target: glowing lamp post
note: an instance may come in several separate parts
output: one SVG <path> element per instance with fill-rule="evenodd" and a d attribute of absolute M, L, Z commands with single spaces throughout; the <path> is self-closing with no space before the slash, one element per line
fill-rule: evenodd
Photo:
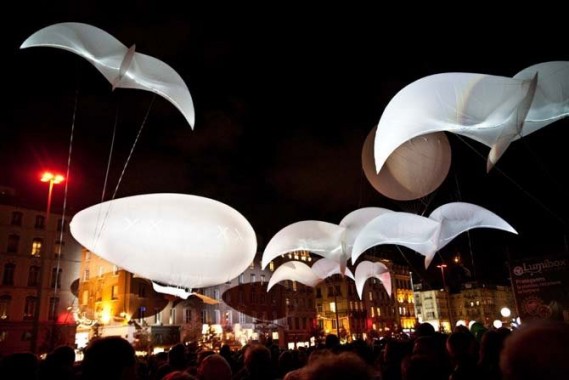
<path fill-rule="evenodd" d="M 452 332 L 453 327 L 452 314 L 449 289 L 447 288 L 444 270 L 448 266 L 444 263 L 436 266 L 441 270 L 441 273 L 445 295 L 446 303 L 447 303 L 448 313 L 449 323 L 451 331 Z"/>
<path fill-rule="evenodd" d="M 45 256 L 40 251 L 40 264 L 41 262 L 39 273 L 37 293 L 37 300 L 34 313 L 31 340 L 31 346 L 30 348 L 32 352 L 36 353 L 37 349 L 39 328 L 39 323 L 41 307 L 43 280 L 44 265 L 45 261 Z M 54 185 L 63 182 L 64 178 L 62 175 L 49 172 L 44 172 L 40 180 L 49 184 L 45 222 L 44 223 L 47 235 L 49 232 L 49 222 L 53 189 Z"/>

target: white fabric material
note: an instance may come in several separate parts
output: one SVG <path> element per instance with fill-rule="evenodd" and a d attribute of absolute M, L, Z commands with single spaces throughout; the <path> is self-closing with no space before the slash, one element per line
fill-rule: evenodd
<path fill-rule="evenodd" d="M 82 245 L 97 255 L 129 271 L 147 279 L 171 286 L 193 289 L 221 284 L 235 278 L 245 270 L 253 261 L 257 247 L 256 235 L 248 221 L 236 210 L 220 202 L 207 198 L 192 195 L 168 193 L 156 193 L 120 198 L 95 205 L 81 211 L 74 216 L 70 223 L 71 234 Z"/>
<path fill-rule="evenodd" d="M 385 109 L 378 124 L 374 142 L 375 171 L 379 173 L 390 155 L 402 144 L 414 137 L 439 131 L 446 131 L 466 136 L 491 148 L 488 158 L 487 171 L 493 166 L 512 142 L 560 119 L 569 115 L 569 61 L 554 61 L 537 64 L 521 71 L 512 78 L 472 73 L 444 73 L 428 76 L 411 83 L 394 96 Z"/>
<path fill-rule="evenodd" d="M 356 287 L 360 300 L 363 299 L 363 289 L 366 281 L 370 278 L 376 278 L 380 280 L 386 291 L 389 296 L 391 296 L 392 292 L 391 275 L 386 265 L 380 262 L 361 261 L 356 268 L 355 273 L 355 281 Z"/>
<path fill-rule="evenodd" d="M 425 257 L 425 269 L 429 266 L 436 252 L 445 246 L 453 239 L 460 234 L 474 228 L 490 228 L 502 230 L 512 233 L 517 234 L 516 230 L 504 220 L 490 211 L 480 206 L 463 202 L 455 202 L 443 205 L 436 209 L 427 217 L 405 212 L 395 212 L 382 214 L 367 224 L 357 237 L 352 252 L 352 262 L 355 262 L 364 251 L 374 246 L 382 244 L 392 244 L 401 245 L 416 251 Z"/>
<path fill-rule="evenodd" d="M 193 102 L 187 86 L 184 81 L 174 69 L 165 63 L 153 57 L 135 51 L 135 45 L 128 48 L 109 33 L 91 25 L 73 22 L 65 22 L 51 25 L 35 32 L 24 41 L 19 48 L 40 47 L 52 47 L 67 50 L 84 58 L 92 64 L 112 85 L 113 89 L 117 87 L 144 90 L 153 92 L 163 97 L 173 104 L 182 114 L 192 129 L 195 121 L 195 112 Z"/>

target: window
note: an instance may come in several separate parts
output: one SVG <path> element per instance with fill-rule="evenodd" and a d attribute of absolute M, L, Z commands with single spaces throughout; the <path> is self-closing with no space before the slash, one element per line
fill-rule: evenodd
<path fill-rule="evenodd" d="M 84 282 L 89 281 L 90 277 L 90 273 L 89 269 L 85 269 L 83 275 L 83 280 Z"/>
<path fill-rule="evenodd" d="M 215 289 L 214 292 L 214 299 L 219 300 L 220 298 L 220 291 L 219 289 Z"/>
<path fill-rule="evenodd" d="M 184 322 L 187 323 L 191 323 L 192 319 L 192 310 L 188 308 L 186 309 L 184 309 Z"/>
<path fill-rule="evenodd" d="M 29 269 L 28 280 L 28 286 L 30 287 L 34 287 L 39 285 L 39 281 L 40 267 L 35 265 L 31 265 Z"/>
<path fill-rule="evenodd" d="M 214 310 L 215 325 L 216 324 L 220 324 L 221 322 L 221 316 L 220 311 L 221 310 L 218 309 Z"/>
<path fill-rule="evenodd" d="M 244 282 L 244 275 L 243 273 L 239 275 L 238 282 L 239 284 L 243 284 Z"/>
<path fill-rule="evenodd" d="M 255 283 L 256 279 L 256 276 L 253 272 L 250 276 L 250 281 L 251 283 Z"/>
<path fill-rule="evenodd" d="M 35 296 L 27 296 L 25 300 L 24 315 L 24 319 L 28 320 L 33 318 L 35 314 L 36 311 L 37 299 Z"/>
<path fill-rule="evenodd" d="M 43 239 L 39 238 L 34 238 L 32 242 L 32 246 L 31 255 L 34 256 L 38 256 L 42 253 L 41 252 L 43 241 Z"/>
<path fill-rule="evenodd" d="M 238 312 L 238 319 L 240 324 L 244 324 L 245 322 L 245 316 L 242 312 Z"/>
<path fill-rule="evenodd" d="M 271 272 L 274 272 L 275 268 L 274 263 L 272 260 L 269 264 L 269 268 Z"/>
<path fill-rule="evenodd" d="M 4 320 L 8 319 L 9 308 L 10 306 L 11 300 L 11 296 L 7 295 L 4 295 L 0 296 L 0 320 Z"/>
<path fill-rule="evenodd" d="M 81 305 L 86 305 L 88 304 L 89 296 L 89 292 L 88 290 L 84 290 L 82 294 L 82 295 Z"/>
<path fill-rule="evenodd" d="M 66 221 L 62 219 L 59 219 L 57 223 L 57 231 L 61 231 L 66 232 Z"/>
<path fill-rule="evenodd" d="M 155 317 L 155 324 L 160 325 L 162 324 L 162 313 L 160 312 L 156 312 Z"/>
<path fill-rule="evenodd" d="M 336 303 L 334 302 L 330 302 L 329 307 L 330 305 L 330 311 L 332 312 L 336 312 Z"/>
<path fill-rule="evenodd" d="M 111 288 L 111 299 L 115 300 L 118 299 L 118 294 L 119 292 L 118 285 L 113 285 Z"/>
<path fill-rule="evenodd" d="M 65 242 L 63 241 L 57 240 L 54 245 L 54 256 L 58 257 L 56 256 L 63 254 Z"/>
<path fill-rule="evenodd" d="M 101 278 L 104 276 L 104 268 L 103 266 L 99 266 L 98 277 Z"/>
<path fill-rule="evenodd" d="M 8 263 L 4 265 L 3 279 L 2 282 L 3 285 L 13 285 L 14 283 L 15 264 L 11 263 Z"/>
<path fill-rule="evenodd" d="M 11 253 L 16 254 L 18 253 L 19 244 L 20 240 L 20 236 L 15 234 L 13 234 L 8 236 L 7 253 Z"/>
<path fill-rule="evenodd" d="M 50 287 L 54 289 L 56 288 L 59 289 L 61 288 L 61 281 L 62 269 L 60 268 L 52 268 L 50 284 Z"/>
<path fill-rule="evenodd" d="M 35 224 L 35 228 L 38 229 L 44 229 L 45 227 L 45 217 L 41 215 L 36 215 Z"/>
<path fill-rule="evenodd" d="M 176 323 L 176 310 L 177 309 L 174 308 L 170 309 L 169 322 L 170 325 L 172 325 Z"/>
<path fill-rule="evenodd" d="M 11 225 L 14 226 L 20 226 L 22 225 L 23 213 L 21 212 L 16 211 L 12 213 L 11 221 Z"/>
<path fill-rule="evenodd" d="M 58 312 L 59 302 L 59 298 L 57 297 L 50 297 L 49 302 L 49 310 L 48 319 L 52 321 L 56 320 Z"/>
<path fill-rule="evenodd" d="M 117 276 L 119 271 L 119 267 L 117 265 L 113 265 L 113 275 Z"/>
<path fill-rule="evenodd" d="M 261 274 L 260 277 L 261 284 L 264 284 L 265 282 L 265 275 L 263 274 Z"/>

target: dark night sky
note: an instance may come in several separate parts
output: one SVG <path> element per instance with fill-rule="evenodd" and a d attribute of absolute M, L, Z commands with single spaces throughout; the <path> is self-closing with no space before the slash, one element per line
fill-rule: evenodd
<path fill-rule="evenodd" d="M 71 1 L 53 7 L 42 2 L 18 4 L 12 14 L 11 26 L 3 25 L 0 41 L 5 90 L 0 121 L 0 156 L 1 184 L 16 187 L 24 197 L 42 206 L 47 190 L 35 177 L 42 168 L 53 167 L 66 171 L 71 127 L 75 126 L 67 197 L 69 214 L 100 202 L 113 127 L 117 119 L 117 145 L 112 158 L 107 200 L 114 189 L 136 135 L 148 110 L 149 115 L 116 197 L 155 192 L 181 192 L 213 198 L 235 208 L 247 218 L 258 233 L 260 250 L 278 230 L 296 221 L 311 219 L 337 223 L 349 212 L 359 207 L 376 206 L 427 214 L 445 202 L 462 201 L 478 204 L 501 216 L 519 231 L 519 237 L 495 230 L 475 229 L 458 237 L 440 253 L 446 261 L 455 252 L 462 252 L 470 266 L 469 254 L 474 254 L 477 276 L 504 276 L 506 253 L 514 257 L 565 252 L 569 206 L 567 198 L 568 122 L 564 119 L 512 144 L 493 172 L 485 173 L 486 146 L 451 134 L 452 164 L 448 178 L 434 194 L 418 201 L 398 202 L 380 195 L 368 182 L 361 167 L 361 148 L 368 133 L 377 123 L 386 104 L 401 88 L 424 76 L 445 72 L 475 72 L 509 77 L 532 64 L 554 60 L 569 60 L 564 24 L 549 20 L 547 29 L 522 27 L 513 17 L 508 26 L 501 17 L 482 16 L 458 22 L 450 17 L 418 21 L 354 6 L 309 13 L 305 10 L 224 8 L 208 9 L 168 7 L 166 2 L 116 2 L 112 8 Z M 154 99 L 150 92 L 122 89 L 112 92 L 109 83 L 85 59 L 57 48 L 18 49 L 23 40 L 40 28 L 63 21 L 84 22 L 105 30 L 128 46 L 135 43 L 138 51 L 168 62 L 185 80 L 192 95 L 196 111 L 196 128 L 192 131 L 176 108 L 160 96 Z M 53 207 L 61 207 L 64 190 L 57 188 Z M 406 250 L 408 257 L 419 256 Z M 24 10 L 35 7 L 33 14 Z"/>

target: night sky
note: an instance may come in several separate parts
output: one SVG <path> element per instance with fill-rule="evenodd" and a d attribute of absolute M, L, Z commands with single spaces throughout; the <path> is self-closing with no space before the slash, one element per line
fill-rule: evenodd
<path fill-rule="evenodd" d="M 0 42 L 5 91 L 0 120 L 0 185 L 14 186 L 30 203 L 43 207 L 47 189 L 36 177 L 43 168 L 68 169 L 71 130 L 73 134 L 66 212 L 70 215 L 101 201 L 107 165 L 111 162 L 105 200 L 111 197 L 139 130 L 144 125 L 115 197 L 161 192 L 178 192 L 213 198 L 238 210 L 248 219 L 258 235 L 260 251 L 274 234 L 289 224 L 308 219 L 338 223 L 346 214 L 360 207 L 375 206 L 401 211 L 427 214 L 444 203 L 462 201 L 478 204 L 501 216 L 520 232 L 518 236 L 495 230 L 475 229 L 458 237 L 440 252 L 435 264 L 460 252 L 468 267 L 480 278 L 505 278 L 505 258 L 565 253 L 569 205 L 567 198 L 568 120 L 561 120 L 513 143 L 491 173 L 485 173 L 488 148 L 474 141 L 447 133 L 452 149 L 452 165 L 447 179 L 435 193 L 415 201 L 394 201 L 378 193 L 368 182 L 361 167 L 361 147 L 370 130 L 376 125 L 390 99 L 405 86 L 425 76 L 445 72 L 468 72 L 510 76 L 535 63 L 569 59 L 564 24 L 549 19 L 546 29 L 530 28 L 523 22 L 484 15 L 470 19 L 432 18 L 417 22 L 398 15 L 353 6 L 309 12 L 303 9 L 250 9 L 220 6 L 205 10 L 187 4 L 187 10 L 161 2 L 117 2 L 106 8 L 99 2 L 67 2 L 53 7 L 42 2 L 18 4 L 12 14 L 11 26 L 3 24 Z M 52 48 L 18 49 L 30 34 L 48 25 L 66 21 L 83 22 L 104 29 L 128 46 L 136 44 L 136 51 L 164 60 L 184 78 L 194 101 L 196 120 L 194 131 L 171 103 L 149 92 L 119 88 L 113 92 L 105 78 L 84 59 L 69 52 Z M 64 188 L 56 188 L 53 209 L 62 208 Z M 413 266 L 420 262 L 418 254 L 402 249 Z M 112 156 L 110 150 L 114 126 L 117 135 Z M 439 274 L 434 264 L 427 275 Z"/>

